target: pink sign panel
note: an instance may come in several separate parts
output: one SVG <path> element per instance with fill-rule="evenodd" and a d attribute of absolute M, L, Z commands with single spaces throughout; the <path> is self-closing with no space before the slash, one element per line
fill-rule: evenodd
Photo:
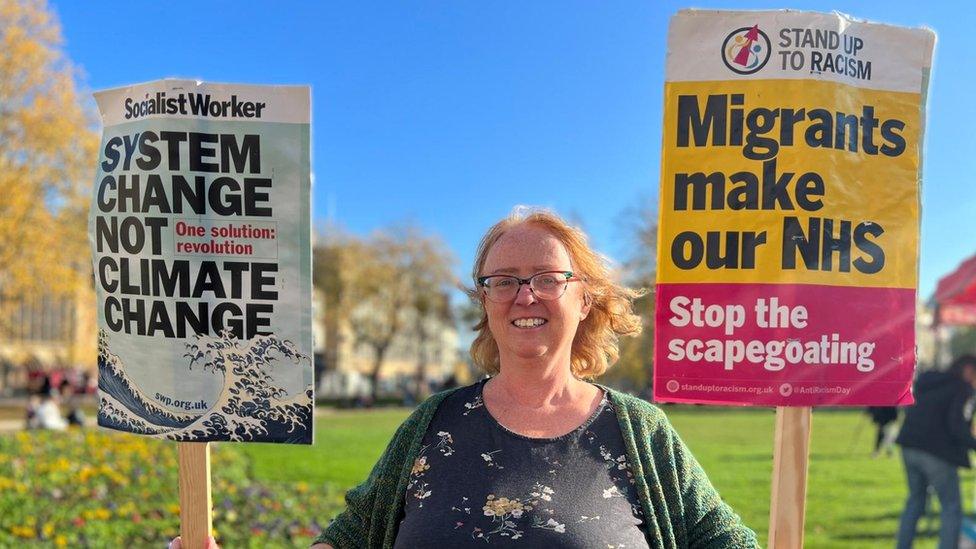
<path fill-rule="evenodd" d="M 661 284 L 657 285 L 654 400 L 662 402 L 708 403 L 738 405 L 797 406 L 868 406 L 904 405 L 914 403 L 911 390 L 914 368 L 914 289 L 848 287 L 796 284 L 697 284 Z"/>

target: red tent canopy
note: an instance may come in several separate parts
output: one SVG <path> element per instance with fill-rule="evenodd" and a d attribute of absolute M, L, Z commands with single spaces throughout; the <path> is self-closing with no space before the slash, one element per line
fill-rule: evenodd
<path fill-rule="evenodd" d="M 976 254 L 965 261 L 951 273 L 939 280 L 935 294 L 935 300 L 938 306 L 938 320 L 940 324 L 976 325 Z"/>

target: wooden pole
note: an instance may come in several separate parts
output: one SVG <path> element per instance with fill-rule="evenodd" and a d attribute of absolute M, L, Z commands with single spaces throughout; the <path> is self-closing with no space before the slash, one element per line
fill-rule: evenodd
<path fill-rule="evenodd" d="M 187 549 L 203 549 L 207 546 L 208 538 L 212 531 L 212 509 L 210 475 L 210 460 L 209 443 L 179 442 L 179 485 L 181 528 L 182 548 Z"/>
<path fill-rule="evenodd" d="M 808 407 L 777 407 L 774 446 L 774 453 L 768 548 L 773 549 L 798 549 L 803 547 L 803 542 L 809 447 L 811 431 L 812 409 Z"/>

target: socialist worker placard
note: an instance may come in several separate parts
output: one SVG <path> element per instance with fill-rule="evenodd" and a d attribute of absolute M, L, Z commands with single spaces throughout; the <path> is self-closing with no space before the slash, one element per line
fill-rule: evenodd
<path fill-rule="evenodd" d="M 739 12 L 686 10 L 674 16 L 669 29 L 665 92 L 655 327 L 655 399 L 659 401 L 782 406 L 909 404 L 915 361 L 915 317 L 918 257 L 921 160 L 925 97 L 935 37 L 932 31 L 861 22 L 842 15 L 784 11 Z"/>
<path fill-rule="evenodd" d="M 172 440 L 311 443 L 313 412 L 310 235 L 310 90 L 302 86 L 255 86 L 180 80 L 163 80 L 96 93 L 104 127 L 93 192 L 89 229 L 93 258 L 99 329 L 99 426 Z"/>

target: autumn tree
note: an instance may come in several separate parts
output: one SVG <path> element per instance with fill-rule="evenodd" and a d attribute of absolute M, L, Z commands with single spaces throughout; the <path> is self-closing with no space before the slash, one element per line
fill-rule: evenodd
<path fill-rule="evenodd" d="M 39 0 L 0 0 L 0 335 L 9 333 L 9 315 L 12 310 L 41 295 L 68 296 L 89 284 L 91 268 L 86 237 L 88 199 L 97 147 L 92 115 L 82 105 L 74 83 L 75 70 L 63 53 L 61 33 L 57 21 L 44 2 Z"/>
<path fill-rule="evenodd" d="M 451 270 L 452 262 L 443 243 L 436 239 L 426 238 L 417 233 L 406 241 L 409 248 L 408 257 L 407 279 L 410 287 L 413 328 L 412 333 L 417 353 L 417 366 L 415 378 L 415 396 L 418 400 L 425 396 L 426 389 L 427 367 L 432 358 L 431 353 L 436 347 L 434 339 L 436 335 L 443 326 L 453 324 L 454 316 L 451 309 L 449 288 L 455 280 Z"/>
<path fill-rule="evenodd" d="M 322 363 L 316 361 L 315 379 L 320 379 L 325 372 L 336 369 L 339 356 L 339 347 L 341 327 L 347 319 L 347 307 L 342 306 L 346 283 L 343 275 L 351 255 L 349 247 L 352 241 L 337 226 L 329 226 L 320 231 L 313 250 L 313 285 L 320 299 L 320 305 L 324 311 L 324 359 Z"/>
<path fill-rule="evenodd" d="M 393 345 L 412 338 L 417 354 L 417 377 L 424 376 L 429 360 L 434 328 L 451 322 L 449 289 L 453 281 L 451 273 L 451 258 L 442 242 L 412 227 L 397 227 L 362 238 L 345 235 L 333 228 L 321 236 L 313 252 L 315 265 L 314 284 L 322 296 L 326 321 L 326 368 L 337 365 L 342 326 L 347 326 L 356 345 L 363 345 L 372 351 L 370 375 L 374 400 L 377 396 L 383 366 Z"/>
<path fill-rule="evenodd" d="M 643 331 L 638 337 L 622 338 L 620 342 L 620 357 L 618 363 L 609 369 L 605 377 L 606 381 L 622 389 L 638 393 L 649 390 L 653 383 L 654 297 L 654 288 L 656 273 L 657 233 L 656 210 L 651 204 L 646 204 L 639 208 L 627 211 L 624 215 L 624 223 L 631 235 L 632 245 L 628 260 L 623 263 L 623 280 L 631 287 L 648 289 L 647 293 L 635 301 L 635 309 L 642 319 Z"/>

